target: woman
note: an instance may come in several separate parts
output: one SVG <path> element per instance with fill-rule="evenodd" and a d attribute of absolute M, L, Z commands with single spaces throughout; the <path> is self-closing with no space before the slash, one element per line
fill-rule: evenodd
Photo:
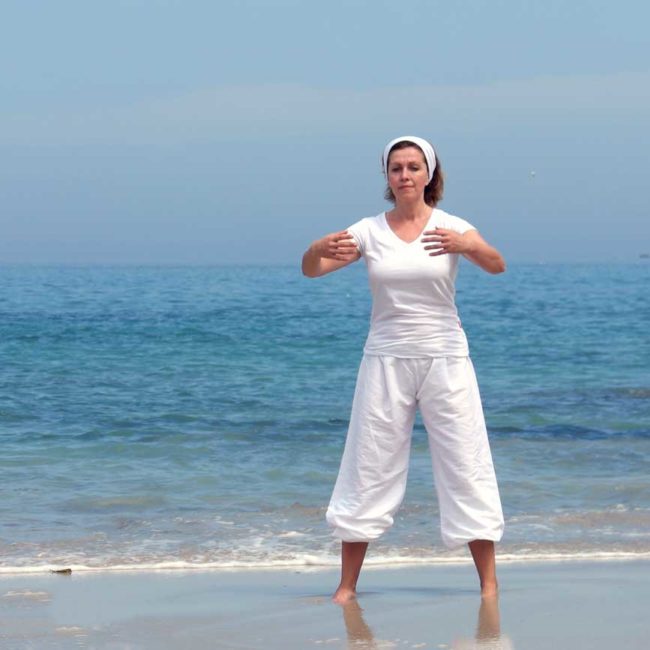
<path fill-rule="evenodd" d="M 462 255 L 491 274 L 505 271 L 504 258 L 470 224 L 435 207 L 443 193 L 443 176 L 432 145 L 418 137 L 404 136 L 387 143 L 382 159 L 387 182 L 386 198 L 394 204 L 393 210 L 359 221 L 347 229 L 316 240 L 303 255 L 302 270 L 310 278 L 324 275 L 365 257 L 373 300 L 371 323 L 358 376 L 347 438 L 340 470 L 326 516 L 335 537 L 342 539 L 342 579 L 332 599 L 342 605 L 356 596 L 356 586 L 369 541 L 379 538 L 392 524 L 405 492 L 412 429 L 416 410 L 420 409 L 429 441 L 440 512 L 442 540 L 450 548 L 468 544 L 478 572 L 483 597 L 497 594 L 494 542 L 502 539 L 503 517 L 476 380 L 454 301 L 458 256 Z"/>

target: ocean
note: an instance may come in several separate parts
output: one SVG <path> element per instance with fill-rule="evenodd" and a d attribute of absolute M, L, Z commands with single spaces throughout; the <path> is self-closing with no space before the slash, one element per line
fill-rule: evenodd
<path fill-rule="evenodd" d="M 37 572 L 52 568 L 95 569 L 314 567 L 338 564 L 338 547 L 323 519 L 342 452 L 356 374 L 368 326 L 370 301 L 362 263 L 314 281 L 301 276 L 298 262 L 292 266 L 137 267 L 133 266 L 0 266 L 0 572 Z M 457 282 L 457 302 L 480 384 L 507 527 L 498 551 L 501 561 L 650 557 L 650 265 L 512 265 L 502 276 L 491 276 L 463 261 Z M 367 564 L 463 562 L 470 558 L 466 549 L 451 551 L 442 547 L 426 435 L 419 419 L 415 426 L 408 490 L 394 527 L 370 548 Z"/>

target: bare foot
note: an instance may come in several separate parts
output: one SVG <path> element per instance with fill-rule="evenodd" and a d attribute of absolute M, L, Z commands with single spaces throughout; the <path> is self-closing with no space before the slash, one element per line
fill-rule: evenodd
<path fill-rule="evenodd" d="M 341 587 L 339 587 L 336 591 L 332 598 L 333 602 L 340 605 L 344 605 L 348 603 L 356 598 L 356 592 L 352 589 Z"/>
<path fill-rule="evenodd" d="M 494 597 L 498 595 L 498 586 L 497 582 L 487 582 L 481 586 L 481 598 L 487 598 Z"/>

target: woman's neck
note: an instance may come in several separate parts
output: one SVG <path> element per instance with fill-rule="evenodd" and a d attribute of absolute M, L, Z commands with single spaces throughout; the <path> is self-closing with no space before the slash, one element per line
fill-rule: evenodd
<path fill-rule="evenodd" d="M 433 209 L 421 199 L 420 201 L 411 203 L 400 202 L 396 204 L 394 209 L 389 212 L 392 219 L 404 221 L 416 221 L 428 219 Z"/>

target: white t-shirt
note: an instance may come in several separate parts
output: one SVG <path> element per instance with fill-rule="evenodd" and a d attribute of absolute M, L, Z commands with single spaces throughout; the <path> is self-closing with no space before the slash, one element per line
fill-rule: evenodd
<path fill-rule="evenodd" d="M 425 250 L 420 235 L 411 244 L 401 240 L 388 225 L 385 212 L 373 217 L 365 218 L 347 228 L 367 265 L 369 280 L 373 301 L 370 329 L 364 350 L 365 354 L 406 358 L 467 356 L 469 352 L 467 340 L 459 320 L 455 302 L 455 279 L 457 274 L 458 254 L 446 254 L 433 257 Z M 463 233 L 475 228 L 466 221 L 434 207 L 424 231 L 439 227 Z"/>

